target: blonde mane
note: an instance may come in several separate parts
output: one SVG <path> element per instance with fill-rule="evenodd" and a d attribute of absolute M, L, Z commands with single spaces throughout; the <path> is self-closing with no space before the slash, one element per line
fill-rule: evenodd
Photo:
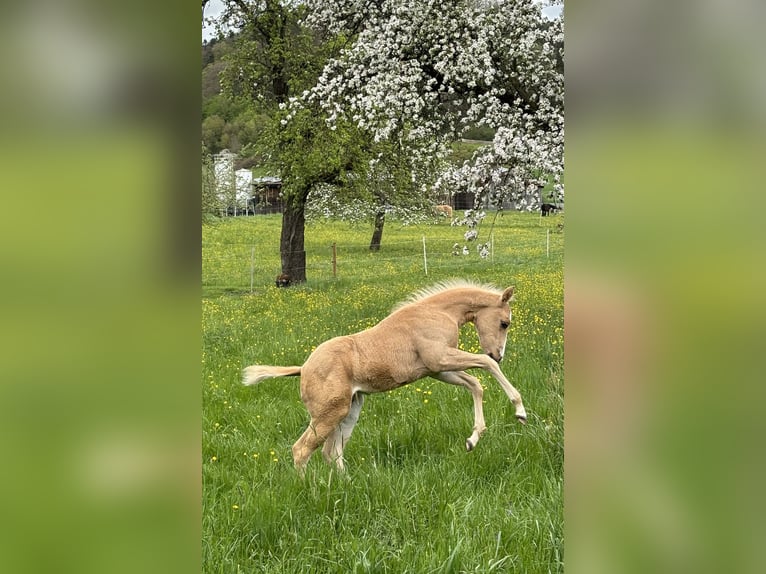
<path fill-rule="evenodd" d="M 439 282 L 428 287 L 423 288 L 414 293 L 407 299 L 397 304 L 392 310 L 392 312 L 400 309 L 409 305 L 417 303 L 427 298 L 451 289 L 460 288 L 467 288 L 478 289 L 491 292 L 501 296 L 503 291 L 494 285 L 485 283 L 480 283 L 468 280 L 458 279 L 452 279 Z"/>

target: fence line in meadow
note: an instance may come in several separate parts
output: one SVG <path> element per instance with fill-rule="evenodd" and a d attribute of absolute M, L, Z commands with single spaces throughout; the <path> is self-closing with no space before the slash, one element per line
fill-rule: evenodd
<path fill-rule="evenodd" d="M 378 279 L 382 276 L 405 272 L 422 274 L 424 277 L 458 275 L 509 262 L 508 254 L 496 256 L 496 239 L 492 235 L 489 239 L 489 252 L 486 258 L 480 258 L 474 245 L 469 244 L 469 256 L 463 255 L 463 245 L 450 240 L 419 239 L 384 242 L 379 251 L 370 251 L 368 243 L 354 243 L 336 242 L 326 245 L 306 244 L 306 275 L 310 283 L 330 281 L 341 279 L 350 274 L 350 265 L 356 278 Z M 245 292 L 275 284 L 276 277 L 281 273 L 281 256 L 278 243 L 273 241 L 265 242 L 244 241 L 222 243 L 202 242 L 202 281 L 205 288 Z M 538 255 L 545 258 L 562 254 L 561 247 L 552 247 L 550 233 L 541 238 Z"/>

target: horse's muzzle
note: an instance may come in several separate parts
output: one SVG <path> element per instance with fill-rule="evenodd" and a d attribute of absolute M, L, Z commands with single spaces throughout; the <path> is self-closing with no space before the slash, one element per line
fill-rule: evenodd
<path fill-rule="evenodd" d="M 502 360 L 502 355 L 498 357 L 494 355 L 494 354 L 490 352 L 491 353 L 487 353 L 495 362 L 500 363 Z"/>

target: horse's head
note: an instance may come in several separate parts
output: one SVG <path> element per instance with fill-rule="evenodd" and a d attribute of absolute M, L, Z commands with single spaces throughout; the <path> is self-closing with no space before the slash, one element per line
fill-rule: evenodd
<path fill-rule="evenodd" d="M 480 309 L 475 312 L 473 321 L 477 331 L 482 350 L 497 362 L 501 361 L 504 355 L 508 332 L 511 321 L 511 312 L 509 303 L 512 299 L 513 293 L 513 287 L 508 287 L 498 298 L 495 304 L 489 305 Z"/>

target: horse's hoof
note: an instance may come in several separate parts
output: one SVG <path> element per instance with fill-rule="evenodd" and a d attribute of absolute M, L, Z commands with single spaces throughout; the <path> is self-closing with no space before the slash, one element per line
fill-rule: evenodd
<path fill-rule="evenodd" d="M 467 452 L 468 452 L 472 451 L 475 446 L 475 444 L 469 439 L 467 439 L 466 442 L 466 448 Z"/>
<path fill-rule="evenodd" d="M 517 417 L 518 421 L 522 424 L 526 424 L 527 420 L 526 416 L 517 415 Z"/>

